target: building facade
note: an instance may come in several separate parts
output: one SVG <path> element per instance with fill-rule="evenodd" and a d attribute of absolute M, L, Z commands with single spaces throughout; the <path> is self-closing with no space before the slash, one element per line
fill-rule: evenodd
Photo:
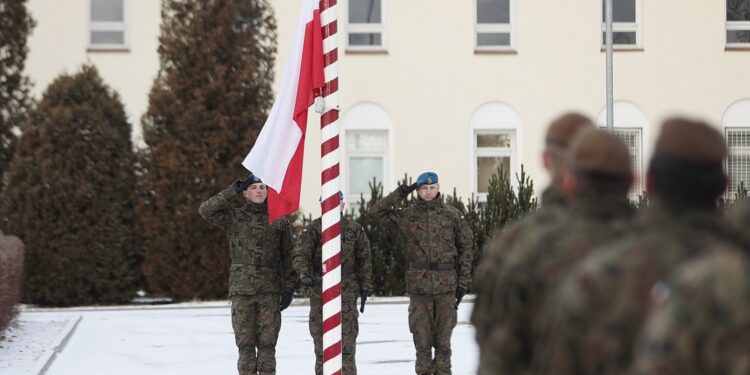
<path fill-rule="evenodd" d="M 484 197 L 491 173 L 501 166 L 515 175 L 523 166 L 540 190 L 548 182 L 540 159 L 547 122 L 563 112 L 575 109 L 596 119 L 602 127 L 605 122 L 605 55 L 603 49 L 603 4 L 584 0 L 557 2 L 537 0 L 408 0 L 339 0 L 339 86 L 341 102 L 342 187 L 350 204 L 369 191 L 368 182 L 375 178 L 391 191 L 405 174 L 412 176 L 427 170 L 438 172 L 444 192 L 456 188 L 459 195 Z M 635 198 L 644 188 L 643 176 L 661 120 L 673 114 L 696 116 L 715 124 L 727 137 L 730 153 L 727 168 L 735 190 L 739 181 L 750 181 L 750 0 L 689 1 L 663 0 L 614 0 L 615 40 L 614 69 L 614 129 L 629 146 L 637 177 L 632 193 Z M 27 69 L 38 95 L 57 74 L 74 71 L 84 62 L 96 64 L 106 81 L 120 93 L 135 128 L 134 139 L 140 141 L 139 119 L 147 108 L 148 93 L 158 70 L 159 0 L 29 0 L 29 9 L 38 24 L 31 37 Z M 317 216 L 320 176 L 318 116 L 311 113 L 306 144 L 302 210 Z M 277 87 L 291 47 L 301 0 L 272 0 L 278 22 L 279 50 L 276 69 Z"/>

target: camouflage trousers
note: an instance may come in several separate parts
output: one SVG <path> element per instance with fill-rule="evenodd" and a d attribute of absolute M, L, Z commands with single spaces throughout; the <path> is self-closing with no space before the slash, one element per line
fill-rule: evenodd
<path fill-rule="evenodd" d="M 357 309 L 357 294 L 350 292 L 344 292 L 342 298 L 342 375 L 357 375 L 357 370 L 355 361 L 356 343 L 356 339 L 358 335 L 358 317 L 359 313 Z M 323 371 L 323 360 L 322 356 L 323 350 L 322 335 L 323 337 L 322 324 L 322 302 L 320 292 L 316 290 L 310 292 L 309 330 L 314 342 L 315 353 L 316 357 L 315 368 L 315 375 L 322 375 Z"/>
<path fill-rule="evenodd" d="M 451 337 L 453 329 L 457 322 L 457 313 L 455 307 L 456 298 L 453 293 L 433 295 L 411 295 L 409 307 L 409 328 L 412 334 L 416 352 L 416 362 L 415 369 L 417 374 L 451 375 Z M 432 354 L 434 347 L 434 361 Z"/>
<path fill-rule="evenodd" d="M 281 325 L 281 316 L 279 308 L 279 294 L 259 294 L 250 296 L 246 295 L 235 295 L 231 297 L 231 304 L 232 324 L 239 353 L 237 368 L 240 375 L 274 375 L 276 366 L 275 349 Z"/>

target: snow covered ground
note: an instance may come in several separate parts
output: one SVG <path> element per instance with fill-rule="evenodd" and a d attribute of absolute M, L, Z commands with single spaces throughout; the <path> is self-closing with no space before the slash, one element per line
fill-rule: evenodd
<path fill-rule="evenodd" d="M 214 302 L 149 308 L 78 309 L 27 311 L 21 313 L 18 321 L 28 329 L 14 341 L 0 342 L 0 373 L 7 375 L 20 375 L 33 374 L 35 350 L 28 348 L 48 346 L 70 320 L 82 316 L 81 320 L 63 349 L 52 362 L 46 373 L 52 375 L 114 374 L 163 375 L 167 374 L 194 375 L 236 374 L 236 352 L 227 302 Z M 368 304 L 365 313 L 360 316 L 360 333 L 358 338 L 357 359 L 359 374 L 414 374 L 414 350 L 407 322 L 407 303 L 397 303 L 406 299 L 395 299 L 383 304 Z M 298 305 L 291 307 L 282 313 L 282 327 L 277 348 L 277 374 L 313 374 L 313 345 L 309 335 L 307 319 L 308 306 Z M 459 321 L 452 338 L 453 354 L 453 373 L 457 375 L 474 374 L 477 364 L 478 349 L 473 338 L 474 330 L 468 322 L 472 304 L 463 302 L 459 310 Z"/>

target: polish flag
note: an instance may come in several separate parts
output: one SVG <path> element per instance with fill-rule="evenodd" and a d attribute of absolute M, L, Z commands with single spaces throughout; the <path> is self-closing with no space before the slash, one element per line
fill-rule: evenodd
<path fill-rule="evenodd" d="M 263 180 L 268 187 L 269 222 L 298 210 L 301 190 L 301 178 L 308 110 L 324 85 L 324 65 L 321 24 L 320 19 L 319 0 L 303 0 L 291 55 L 284 72 L 281 88 L 269 115 L 253 147 L 242 163 L 244 167 Z"/>

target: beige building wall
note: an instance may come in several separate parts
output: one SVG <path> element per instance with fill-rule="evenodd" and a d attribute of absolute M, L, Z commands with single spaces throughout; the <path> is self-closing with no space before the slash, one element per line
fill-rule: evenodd
<path fill-rule="evenodd" d="M 515 49 L 503 52 L 474 52 L 475 0 L 383 0 L 384 50 L 370 53 L 345 51 L 347 0 L 339 0 L 339 63 L 342 125 L 367 129 L 385 123 L 388 135 L 385 186 L 388 192 L 405 173 L 413 176 L 431 169 L 439 174 L 443 191 L 450 192 L 454 187 L 466 199 L 475 191 L 474 127 L 508 128 L 515 136 L 512 166 L 516 172 L 522 163 L 540 191 L 548 181 L 540 161 L 546 123 L 561 113 L 572 109 L 602 120 L 605 103 L 605 55 L 601 48 L 601 9 L 598 1 L 584 0 L 561 1 L 511 0 L 515 9 L 512 16 Z M 636 123 L 642 133 L 641 167 L 645 167 L 659 123 L 665 116 L 677 113 L 699 116 L 719 126 L 728 107 L 739 99 L 750 98 L 750 50 L 725 50 L 725 1 L 638 0 L 641 45 L 639 49 L 615 52 L 614 97 L 623 113 L 616 112 L 616 126 Z M 158 69 L 159 0 L 126 0 L 129 45 L 127 50 L 104 52 L 87 50 L 88 0 L 30 0 L 29 7 L 38 24 L 31 38 L 27 69 L 34 82 L 38 95 L 57 74 L 74 71 L 86 61 L 97 65 L 105 80 L 121 94 L 131 119 L 136 123 L 134 137 L 141 138 L 138 123 L 147 106 L 148 93 Z M 311 113 L 307 137 L 302 203 L 303 212 L 319 215 L 320 156 L 317 114 Z M 300 0 L 272 0 L 278 23 L 278 51 L 276 73 L 278 87 L 295 30 Z M 498 120 L 491 113 L 508 112 Z M 345 152 L 343 177 L 347 177 Z"/>

